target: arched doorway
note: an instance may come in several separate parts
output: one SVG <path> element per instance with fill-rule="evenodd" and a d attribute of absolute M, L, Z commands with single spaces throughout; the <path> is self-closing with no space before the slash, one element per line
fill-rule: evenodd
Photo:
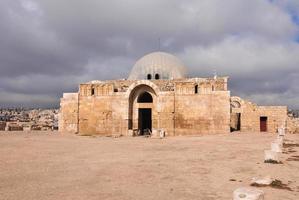
<path fill-rule="evenodd" d="M 156 108 L 157 96 L 156 91 L 150 86 L 146 84 L 142 84 L 135 86 L 130 92 L 129 98 L 128 125 L 128 129 L 140 135 L 142 135 L 149 134 L 152 130 L 153 128 L 157 126 L 157 112 Z"/>
<path fill-rule="evenodd" d="M 241 103 L 238 101 L 234 100 L 232 101 L 231 102 L 231 117 L 230 122 L 231 132 L 236 131 L 240 131 L 241 129 L 241 113 L 240 111 L 241 107 Z"/>
<path fill-rule="evenodd" d="M 153 99 L 150 93 L 146 92 L 142 92 L 138 97 L 137 102 L 139 104 L 138 113 L 138 128 L 141 135 L 147 134 L 152 131 L 152 106 L 147 104 L 151 104 L 153 103 Z"/>

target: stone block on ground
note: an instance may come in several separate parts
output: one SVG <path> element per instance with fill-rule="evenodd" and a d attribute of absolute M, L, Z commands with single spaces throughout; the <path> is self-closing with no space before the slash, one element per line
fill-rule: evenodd
<path fill-rule="evenodd" d="M 279 128 L 278 129 L 278 135 L 281 136 L 285 136 L 285 128 L 281 128 L 283 127 Z"/>
<path fill-rule="evenodd" d="M 283 146 L 284 138 L 284 136 L 277 136 L 276 140 L 274 141 L 280 144 L 282 146 Z"/>
<path fill-rule="evenodd" d="M 160 130 L 159 133 L 160 138 L 164 138 L 165 136 L 166 135 L 164 130 Z"/>
<path fill-rule="evenodd" d="M 237 189 L 233 192 L 233 200 L 264 200 L 264 192 L 261 190 L 255 188 L 247 187 L 241 187 Z"/>
<path fill-rule="evenodd" d="M 127 135 L 128 136 L 129 136 L 133 137 L 134 135 L 134 134 L 133 130 L 128 130 Z"/>
<path fill-rule="evenodd" d="M 249 185 L 254 186 L 259 186 L 257 187 L 265 186 L 269 186 L 273 181 L 271 177 L 269 176 L 267 176 L 263 178 L 258 178 L 256 177 L 252 178 L 251 184 Z"/>
<path fill-rule="evenodd" d="M 277 142 L 272 142 L 271 145 L 271 150 L 278 153 L 282 153 L 282 144 L 281 144 Z"/>
<path fill-rule="evenodd" d="M 154 138 L 164 138 L 165 136 L 165 131 L 161 129 L 153 129 L 152 132 L 151 137 Z"/>
<path fill-rule="evenodd" d="M 151 135 L 152 138 L 159 138 L 160 137 L 159 132 L 159 130 L 157 129 L 153 129 Z"/>
<path fill-rule="evenodd" d="M 265 150 L 264 153 L 264 162 L 267 163 L 271 163 L 276 164 L 281 163 L 279 159 L 279 157 L 280 153 L 270 150 Z"/>

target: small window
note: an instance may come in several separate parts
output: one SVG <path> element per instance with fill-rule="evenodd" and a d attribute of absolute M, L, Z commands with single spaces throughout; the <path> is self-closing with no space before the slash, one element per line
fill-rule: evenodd
<path fill-rule="evenodd" d="M 147 74 L 147 80 L 151 80 L 152 78 L 151 74 Z"/>
<path fill-rule="evenodd" d="M 95 93 L 95 89 L 93 87 L 91 90 L 91 95 L 92 97 Z"/>
<path fill-rule="evenodd" d="M 198 85 L 195 85 L 195 94 L 199 93 L 198 92 Z"/>
<path fill-rule="evenodd" d="M 232 101 L 231 103 L 231 107 L 234 108 L 241 108 L 241 103 L 237 101 Z"/>
<path fill-rule="evenodd" d="M 155 74 L 155 78 L 156 80 L 160 79 L 160 75 L 159 74 Z"/>
<path fill-rule="evenodd" d="M 213 84 L 212 87 L 212 91 L 216 90 L 215 89 Z"/>

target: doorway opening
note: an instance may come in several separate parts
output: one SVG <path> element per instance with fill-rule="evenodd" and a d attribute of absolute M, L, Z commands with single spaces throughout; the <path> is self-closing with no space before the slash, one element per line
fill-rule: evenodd
<path fill-rule="evenodd" d="M 139 108 L 138 113 L 138 128 L 140 132 L 140 135 L 143 135 L 150 134 L 150 133 L 152 130 L 152 109 L 150 108 Z"/>
<path fill-rule="evenodd" d="M 231 113 L 231 132 L 238 131 L 242 130 L 241 129 L 241 113 Z"/>
<path fill-rule="evenodd" d="M 267 117 L 263 116 L 261 117 L 260 118 L 260 132 L 267 132 Z"/>
<path fill-rule="evenodd" d="M 241 129 L 241 113 L 236 113 L 237 117 L 236 131 L 240 131 Z"/>

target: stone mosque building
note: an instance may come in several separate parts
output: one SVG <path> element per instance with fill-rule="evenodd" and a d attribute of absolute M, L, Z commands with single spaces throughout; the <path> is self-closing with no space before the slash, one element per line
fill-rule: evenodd
<path fill-rule="evenodd" d="M 167 136 L 208 134 L 223 133 L 234 131 L 276 132 L 278 127 L 287 125 L 287 106 L 260 106 L 235 96 L 231 96 L 228 87 L 228 77 L 218 77 L 216 76 L 207 78 L 197 77 L 186 77 L 186 68 L 178 58 L 170 54 L 162 52 L 155 52 L 144 56 L 136 62 L 132 69 L 128 79 L 103 81 L 93 81 L 79 85 L 79 91 L 76 93 L 64 93 L 60 105 L 60 110 L 59 129 L 63 132 L 70 132 L 85 135 L 110 135 L 114 134 L 125 135 L 141 135 L 164 130 Z"/>

